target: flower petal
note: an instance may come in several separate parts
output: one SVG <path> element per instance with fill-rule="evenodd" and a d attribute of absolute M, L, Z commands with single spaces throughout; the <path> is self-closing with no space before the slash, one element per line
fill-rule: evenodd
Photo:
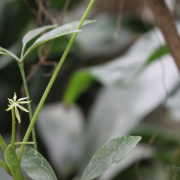
<path fill-rule="evenodd" d="M 17 100 L 17 96 L 15 92 L 14 95 L 13 100 L 16 101 Z"/>
<path fill-rule="evenodd" d="M 19 102 L 28 98 L 30 96 L 18 99 L 18 103 Z"/>
<path fill-rule="evenodd" d="M 10 107 L 5 110 L 8 111 L 12 109 L 13 107 L 9 105 L 9 106 Z"/>
<path fill-rule="evenodd" d="M 22 110 L 26 112 L 29 112 L 27 109 L 22 106 L 17 104 L 18 107 Z"/>
<path fill-rule="evenodd" d="M 17 107 L 15 105 L 15 115 L 17 119 L 19 122 L 20 124 L 21 122 L 21 121 L 19 113 Z"/>
<path fill-rule="evenodd" d="M 13 100 L 8 98 L 6 98 L 10 101 L 9 102 L 13 103 Z"/>
<path fill-rule="evenodd" d="M 23 102 L 19 102 L 19 104 L 26 104 L 32 102 L 30 101 L 21 101 Z"/>

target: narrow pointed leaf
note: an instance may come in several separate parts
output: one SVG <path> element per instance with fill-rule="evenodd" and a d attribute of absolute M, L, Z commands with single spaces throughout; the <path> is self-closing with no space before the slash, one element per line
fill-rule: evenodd
<path fill-rule="evenodd" d="M 0 47 L 0 54 L 5 55 L 7 55 L 11 57 L 17 61 L 19 62 L 20 61 L 18 57 L 16 55 L 4 48 Z"/>
<path fill-rule="evenodd" d="M 41 33 L 47 30 L 53 29 L 54 28 L 58 26 L 56 25 L 47 25 L 49 26 L 45 26 L 38 28 L 35 29 L 30 31 L 24 36 L 22 40 L 23 46 L 25 46 L 28 42 Z"/>
<path fill-rule="evenodd" d="M 28 147 L 24 150 L 21 162 L 21 166 L 30 178 L 34 180 L 57 180 L 56 176 L 53 170 L 45 158 L 39 153 L 35 150 L 31 148 Z"/>
<path fill-rule="evenodd" d="M 4 140 L 0 134 L 0 146 L 4 153 L 5 151 L 7 147 L 7 146 Z"/>
<path fill-rule="evenodd" d="M 148 65 L 155 60 L 157 60 L 161 57 L 169 53 L 169 51 L 166 45 L 164 45 L 154 51 L 153 55 L 152 53 L 151 55 L 146 63 L 146 65 Z"/>
<path fill-rule="evenodd" d="M 6 150 L 5 153 L 5 159 L 7 163 L 7 164 L 9 167 L 14 178 L 14 180 L 24 180 L 21 170 L 19 162 L 15 153 L 11 145 L 9 145 Z"/>
<path fill-rule="evenodd" d="M 90 180 L 100 175 L 106 171 L 110 168 L 114 166 L 124 159 L 136 145 L 141 139 L 141 137 L 139 136 L 123 136 L 114 139 L 110 141 L 104 145 L 95 153 L 90 162 L 86 168 L 80 180 Z"/>
<path fill-rule="evenodd" d="M 64 35 L 65 35 L 73 33 L 82 31 L 77 29 L 78 26 L 80 21 L 74 21 L 76 22 L 69 23 L 62 26 L 56 28 L 46 33 L 36 40 L 32 46 L 27 50 L 25 54 L 22 58 L 21 60 L 22 62 L 27 55 L 28 54 L 35 48 L 40 45 L 48 41 Z M 84 25 L 95 22 L 96 21 L 91 20 L 87 20 L 82 24 Z"/>

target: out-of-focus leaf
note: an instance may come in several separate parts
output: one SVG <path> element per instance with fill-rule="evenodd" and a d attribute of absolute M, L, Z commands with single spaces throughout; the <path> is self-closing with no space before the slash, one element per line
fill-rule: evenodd
<path fill-rule="evenodd" d="M 74 21 L 76 22 L 72 22 L 56 28 L 44 34 L 34 42 L 34 44 L 28 49 L 24 55 L 21 60 L 23 61 L 24 59 L 27 55 L 28 54 L 35 48 L 40 45 L 48 41 L 64 35 L 65 35 L 73 33 L 82 31 L 77 29 L 78 26 L 80 21 Z M 94 20 L 84 20 L 86 21 L 82 24 L 84 25 L 95 22 Z"/>
<path fill-rule="evenodd" d="M 94 57 L 95 56 L 109 56 L 109 55 L 118 53 L 122 51 L 130 45 L 136 37 L 137 33 L 136 35 L 129 27 L 127 28 L 122 25 L 122 27 L 116 42 L 115 41 L 113 37 L 114 32 L 116 28 L 116 17 L 107 15 L 108 14 L 101 14 L 96 17 L 98 23 L 93 24 L 93 25 L 88 27 L 84 27 L 85 31 L 84 29 L 81 33 L 81 36 L 78 36 L 76 40 L 78 43 L 81 52 L 90 58 Z"/>
<path fill-rule="evenodd" d="M 142 74 L 142 69 L 144 70 L 146 66 L 145 66 L 149 60 L 153 54 L 153 59 L 155 58 L 154 54 L 160 46 L 160 45 L 165 43 L 162 35 L 159 30 L 155 29 L 155 30 L 149 32 L 140 37 L 138 41 L 132 45 L 126 54 L 111 61 L 111 62 L 101 65 L 90 67 L 88 72 L 98 81 L 102 83 L 104 85 L 110 87 L 126 87 L 132 84 L 138 76 L 141 72 Z M 71 80 L 68 86 L 69 87 L 74 86 L 72 85 L 76 83 L 76 78 L 71 78 Z M 82 84 L 86 84 L 86 80 L 80 77 L 79 76 L 78 81 Z M 76 90 L 72 93 L 80 95 L 81 92 L 74 92 L 79 90 L 78 89 L 73 89 Z M 67 95 L 67 90 L 65 91 Z"/>
<path fill-rule="evenodd" d="M 162 35 L 159 30 L 155 29 L 155 30 L 149 32 L 140 37 L 138 41 L 131 46 L 131 47 L 126 54 L 113 60 L 110 62 L 102 65 L 96 66 L 90 68 L 91 74 L 99 81 L 105 85 L 109 87 L 117 87 L 128 86 L 133 83 L 133 82 L 137 77 L 139 74 L 139 72 L 144 66 L 147 62 L 151 56 L 160 46 L 160 45 L 165 43 Z"/>
<path fill-rule="evenodd" d="M 21 166 L 27 174 L 28 176 L 34 180 L 57 180 L 56 176 L 53 170 L 45 158 L 39 153 L 35 150 L 29 147 L 26 147 L 23 153 L 21 164 Z"/>
<path fill-rule="evenodd" d="M 138 125 L 140 121 L 162 103 L 163 103 L 166 97 L 166 91 L 163 85 L 162 79 L 163 73 L 161 73 L 165 70 L 166 74 L 165 79 L 167 91 L 171 93 L 176 86 L 179 82 L 179 74 L 176 66 L 173 59 L 170 55 L 165 55 L 167 56 L 162 57 L 164 67 L 163 71 L 160 61 L 155 61 L 150 64 L 137 80 L 129 88 L 125 88 L 122 86 L 118 86 L 118 84 L 116 88 L 109 87 L 111 88 L 104 87 L 99 93 L 91 110 L 89 118 L 89 127 L 87 130 L 87 135 L 85 139 L 87 143 L 85 150 L 86 153 L 83 157 L 83 161 L 87 163 L 90 159 L 94 153 L 97 148 L 102 144 L 118 136 L 122 136 L 129 133 Z M 88 147 L 90 143 L 92 146 Z M 82 161 L 83 166 L 85 165 Z"/>
<path fill-rule="evenodd" d="M 77 71 L 71 76 L 71 79 L 69 83 L 69 85 L 66 90 L 64 95 L 63 100 L 67 106 L 69 106 L 74 102 L 75 102 L 79 95 L 86 91 L 92 83 L 94 80 L 94 79 L 91 75 L 87 69 L 83 70 Z"/>
<path fill-rule="evenodd" d="M 81 180 L 90 180 L 100 175 L 106 171 L 110 168 L 114 166 L 124 159 L 136 145 L 141 139 L 141 137 L 137 136 L 122 136 L 124 137 L 119 137 L 115 139 L 112 140 L 104 145 L 95 153 L 90 162 L 86 168 L 81 178 Z"/>
<path fill-rule="evenodd" d="M 21 170 L 19 162 L 15 153 L 11 145 L 10 145 L 6 148 L 5 155 L 5 159 L 13 175 L 14 179 L 15 180 L 24 180 Z"/>
<path fill-rule="evenodd" d="M 14 58 L 13 59 L 10 55 L 9 57 L 9 54 L 4 51 L 1 51 L 0 49 L 0 54 L 4 55 L 0 57 L 0 70 L 4 68 L 11 63 Z M 21 48 L 20 49 L 20 44 L 16 42 L 17 43 L 14 43 L 10 48 L 9 46 L 9 51 L 13 52 L 14 54 L 18 54 L 19 53 Z M 5 53 L 5 55 L 2 54 Z"/>
<path fill-rule="evenodd" d="M 37 28 L 28 32 L 23 38 L 22 40 L 23 46 L 24 48 L 26 44 L 32 39 L 41 33 L 47 30 L 49 30 L 57 27 L 57 25 L 47 25 L 49 26 L 45 26 L 38 28 Z"/>
<path fill-rule="evenodd" d="M 18 57 L 11 52 L 6 49 L 5 49 L 1 47 L 0 48 L 0 54 L 5 55 L 7 55 L 11 57 L 17 61 L 18 63 L 20 61 Z"/>
<path fill-rule="evenodd" d="M 147 65 L 155 60 L 156 60 L 162 56 L 168 54 L 169 52 L 169 51 L 166 45 L 165 45 L 161 47 L 154 52 L 150 57 L 146 64 L 147 64 Z"/>
<path fill-rule="evenodd" d="M 52 104 L 43 106 L 38 118 L 37 125 L 38 131 L 40 136 L 43 141 L 48 152 L 51 160 L 54 164 L 54 166 L 59 174 L 65 177 L 76 168 L 81 158 L 82 154 L 81 155 L 82 149 L 82 137 L 84 136 L 83 132 L 84 124 L 84 119 L 83 114 L 80 108 L 75 104 L 68 108 L 64 107 L 64 103 L 56 103 Z"/>

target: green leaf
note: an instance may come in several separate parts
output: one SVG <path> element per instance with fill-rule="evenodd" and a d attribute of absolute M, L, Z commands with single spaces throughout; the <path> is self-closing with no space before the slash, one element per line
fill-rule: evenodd
<path fill-rule="evenodd" d="M 169 52 L 169 51 L 166 45 L 162 46 L 156 50 L 154 52 L 150 57 L 146 63 L 146 65 L 150 64 L 150 63 L 164 55 L 168 54 Z"/>
<path fill-rule="evenodd" d="M 141 137 L 139 136 L 124 136 L 113 139 L 104 145 L 95 153 L 90 162 L 86 168 L 81 178 L 81 180 L 90 180 L 100 175 L 106 171 L 110 168 L 117 164 L 125 158 L 136 145 L 141 139 Z"/>
<path fill-rule="evenodd" d="M 53 170 L 45 158 L 39 153 L 35 150 L 29 147 L 28 147 L 24 150 L 21 162 L 21 166 L 30 178 L 34 180 L 57 180 L 56 176 Z"/>
<path fill-rule="evenodd" d="M 47 30 L 52 29 L 57 27 L 57 25 L 47 25 L 49 26 L 45 26 L 38 28 L 35 29 L 30 31 L 24 36 L 22 40 L 23 46 L 25 46 L 28 42 L 41 33 Z"/>
<path fill-rule="evenodd" d="M 80 21 L 74 21 L 76 22 L 72 22 L 56 28 L 46 33 L 36 40 L 32 46 L 28 49 L 23 57 L 22 57 L 21 61 L 23 61 L 28 54 L 35 48 L 40 45 L 46 42 L 59 37 L 65 35 L 77 32 L 78 32 L 82 31 L 77 29 L 77 28 L 79 24 Z M 82 24 L 84 25 L 95 22 L 96 21 L 91 20 L 87 20 Z"/>
<path fill-rule="evenodd" d="M 20 61 L 18 57 L 11 52 L 4 48 L 0 47 L 0 54 L 9 56 L 16 60 L 18 63 Z"/>
<path fill-rule="evenodd" d="M 7 163 L 7 164 L 9 167 L 14 178 L 14 180 L 24 180 L 21 170 L 19 162 L 15 153 L 11 145 L 10 145 L 6 148 L 5 155 L 5 159 Z"/>
<path fill-rule="evenodd" d="M 0 146 L 3 151 L 4 153 L 5 151 L 7 147 L 7 146 L 1 135 L 0 136 Z"/>
<path fill-rule="evenodd" d="M 93 76 L 90 74 L 89 70 L 85 69 L 86 70 L 80 70 L 75 72 L 71 77 L 68 87 L 66 89 L 63 99 L 64 103 L 68 106 L 69 106 L 76 101 L 76 100 L 79 96 L 80 95 L 87 90 L 94 80 Z"/>

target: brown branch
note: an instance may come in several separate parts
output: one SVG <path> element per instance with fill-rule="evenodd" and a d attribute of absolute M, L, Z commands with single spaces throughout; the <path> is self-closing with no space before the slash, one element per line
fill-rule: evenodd
<path fill-rule="evenodd" d="M 124 0 L 120 0 L 119 5 L 119 11 L 116 23 L 116 29 L 114 33 L 114 39 L 116 43 L 118 40 L 118 36 L 121 29 L 121 20 L 123 12 L 123 10 Z"/>
<path fill-rule="evenodd" d="M 35 15 L 37 15 L 36 9 L 35 11 L 33 8 L 32 8 L 27 0 L 23 0 L 23 1 L 30 11 Z"/>
<path fill-rule="evenodd" d="M 70 4 L 71 0 L 66 0 L 66 2 L 63 8 L 61 15 L 61 17 L 59 25 L 62 25 L 64 20 L 64 18 L 66 14 L 68 8 Z"/>
<path fill-rule="evenodd" d="M 42 18 L 42 14 L 44 14 L 46 18 L 50 20 L 52 24 L 57 24 L 55 18 L 54 19 L 44 6 L 43 4 L 43 0 L 36 0 L 36 2 L 38 6 L 39 10 L 38 11 L 38 17 L 37 18 L 40 25 L 43 25 L 43 23 L 41 19 Z"/>
<path fill-rule="evenodd" d="M 156 23 L 159 27 L 162 32 L 164 37 L 166 41 L 167 46 L 170 52 L 174 59 L 179 71 L 180 71 L 180 38 L 178 34 L 177 30 L 175 26 L 173 18 L 164 0 L 146 0 L 154 15 L 154 16 Z"/>

